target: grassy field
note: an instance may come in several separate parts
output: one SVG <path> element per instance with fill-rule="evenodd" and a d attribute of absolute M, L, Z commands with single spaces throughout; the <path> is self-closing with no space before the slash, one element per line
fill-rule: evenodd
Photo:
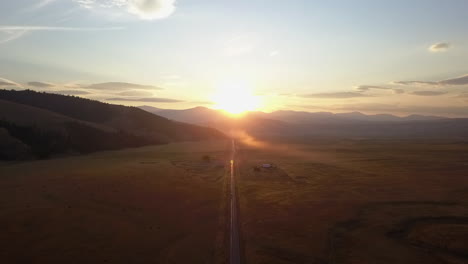
<path fill-rule="evenodd" d="M 468 263 L 468 144 L 426 142 L 416 143 L 384 141 L 331 141 L 289 145 L 279 144 L 257 144 L 260 148 L 245 146 L 238 152 L 240 178 L 238 182 L 243 240 L 247 263 L 443 263 Z M 278 168 L 255 171 L 252 167 L 262 163 L 274 163 Z"/>
<path fill-rule="evenodd" d="M 216 245 L 219 238 L 219 218 L 223 200 L 224 170 L 223 166 L 229 153 L 230 142 L 222 141 L 211 142 L 183 143 L 99 153 L 91 155 L 20 163 L 0 163 L 0 224 L 1 228 L 0 251 L 0 263 L 213 263 L 217 250 Z M 205 154 L 212 158 L 211 163 L 201 160 Z"/>
<path fill-rule="evenodd" d="M 468 253 L 468 145 L 442 142 L 420 143 L 381 141 L 323 141 L 298 144 L 262 143 L 254 147 L 240 144 L 237 154 L 237 167 L 242 242 L 247 263 L 467 263 Z M 181 143 L 41 161 L 0 164 L 0 224 L 3 230 L 0 242 L 0 263 L 222 263 L 226 261 L 227 221 L 225 168 L 230 152 L 229 140 L 192 143 Z M 272 162 L 276 168 L 255 170 L 253 166 Z M 202 160 L 205 155 L 212 157 L 210 162 Z"/>

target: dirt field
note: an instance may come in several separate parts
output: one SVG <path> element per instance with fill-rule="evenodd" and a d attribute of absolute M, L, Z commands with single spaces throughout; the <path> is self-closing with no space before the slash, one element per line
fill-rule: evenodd
<path fill-rule="evenodd" d="M 214 142 L 184 143 L 100 153 L 92 155 L 22 163 L 0 163 L 0 224 L 1 228 L 0 251 L 0 263 L 213 263 L 216 249 L 216 241 L 219 230 L 220 207 L 223 200 L 224 164 L 226 156 L 229 152 L 230 142 Z M 202 155 L 211 155 L 211 162 L 202 161 Z"/>
<path fill-rule="evenodd" d="M 239 152 L 241 178 L 238 182 L 243 239 L 247 263 L 426 263 L 468 263 L 468 144 L 428 142 L 414 143 L 406 142 L 335 141 L 322 143 L 286 145 L 262 144 L 260 149 L 244 146 Z M 274 163 L 278 168 L 254 170 L 254 166 L 262 163 Z"/>

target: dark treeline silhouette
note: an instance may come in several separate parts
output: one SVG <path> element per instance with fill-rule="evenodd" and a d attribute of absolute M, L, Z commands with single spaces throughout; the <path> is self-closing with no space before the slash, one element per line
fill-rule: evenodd
<path fill-rule="evenodd" d="M 65 125 L 66 129 L 62 131 L 46 130 L 40 128 L 36 126 L 22 126 L 4 120 L 0 120 L 0 128 L 5 128 L 9 135 L 19 140 L 24 144 L 29 147 L 28 152 L 23 154 L 19 157 L 12 155 L 11 150 L 7 154 L 0 150 L 0 159 L 8 160 L 15 159 L 21 159 L 33 157 L 40 159 L 47 159 L 54 155 L 66 153 L 72 153 L 85 154 L 103 150 L 108 150 L 119 149 L 129 147 L 137 147 L 152 144 L 159 144 L 164 143 L 132 135 L 121 131 L 114 133 L 107 132 L 75 122 L 70 122 Z"/>
<path fill-rule="evenodd" d="M 121 131 L 111 133 L 100 130 L 74 122 L 70 122 L 65 126 L 67 127 L 68 139 L 71 149 L 80 153 L 89 153 L 104 150 L 112 150 L 130 147 L 138 147 L 151 144 L 164 144 L 165 142 L 154 139 L 150 139 L 137 136 Z"/>
<path fill-rule="evenodd" d="M 67 116 L 81 120 L 100 123 L 111 118 L 115 112 L 115 105 L 113 105 L 79 97 L 73 96 L 67 96 L 42 92 L 37 92 L 30 90 L 24 90 L 20 91 L 12 90 L 0 90 L 0 99 L 36 107 L 54 112 L 60 113 Z"/>
<path fill-rule="evenodd" d="M 33 156 L 40 159 L 49 158 L 53 154 L 63 153 L 67 148 L 67 140 L 66 136 L 56 131 L 48 131 L 42 130 L 36 126 L 21 126 L 4 120 L 0 120 L 0 127 L 5 128 L 10 135 L 15 138 L 18 139 L 27 146 L 29 151 L 21 153 L 21 157 L 15 157 L 10 149 L 2 151 L 0 151 L 0 159 L 8 159 L 25 158 Z"/>
<path fill-rule="evenodd" d="M 0 159 L 22 159 L 26 157 L 45 158 L 64 153 L 77 153 L 81 154 L 104 150 L 114 150 L 124 148 L 189 140 L 199 140 L 225 137 L 222 133 L 214 129 L 174 121 L 147 112 L 137 108 L 118 105 L 114 105 L 77 97 L 37 92 L 29 90 L 18 91 L 12 90 L 0 90 L 0 108 L 3 104 L 3 110 L 0 114 L 0 128 L 7 131 L 0 133 L 0 146 L 2 146 L 2 137 L 6 138 L 0 154 Z M 26 154 L 22 151 L 7 151 L 7 144 L 9 148 L 27 149 Z"/>

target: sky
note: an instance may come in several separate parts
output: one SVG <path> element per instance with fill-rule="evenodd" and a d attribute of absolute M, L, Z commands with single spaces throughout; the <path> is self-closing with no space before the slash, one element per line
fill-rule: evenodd
<path fill-rule="evenodd" d="M 386 113 L 400 115 L 419 114 L 458 117 L 468 117 L 468 8 L 467 0 L 404 0 L 338 0 L 322 1 L 299 0 L 63 0 L 17 0 L 0 2 L 0 89 L 28 89 L 79 96 L 111 103 L 130 105 L 147 105 L 163 108 L 180 109 L 198 106 L 213 107 L 220 94 L 225 96 L 224 100 L 242 101 L 243 95 L 257 98 L 257 108 L 262 111 L 289 110 L 316 112 L 320 111 L 343 112 L 359 111 L 367 114 Z"/>

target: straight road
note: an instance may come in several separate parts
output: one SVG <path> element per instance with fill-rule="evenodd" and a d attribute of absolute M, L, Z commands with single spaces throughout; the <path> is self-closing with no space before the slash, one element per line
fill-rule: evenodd
<path fill-rule="evenodd" d="M 239 231 L 237 199 L 236 189 L 235 182 L 235 161 L 236 147 L 234 139 L 232 141 L 232 145 L 230 165 L 230 187 L 231 185 L 230 191 L 231 195 L 230 196 L 230 264 L 241 264 L 240 250 L 240 246 Z"/>

